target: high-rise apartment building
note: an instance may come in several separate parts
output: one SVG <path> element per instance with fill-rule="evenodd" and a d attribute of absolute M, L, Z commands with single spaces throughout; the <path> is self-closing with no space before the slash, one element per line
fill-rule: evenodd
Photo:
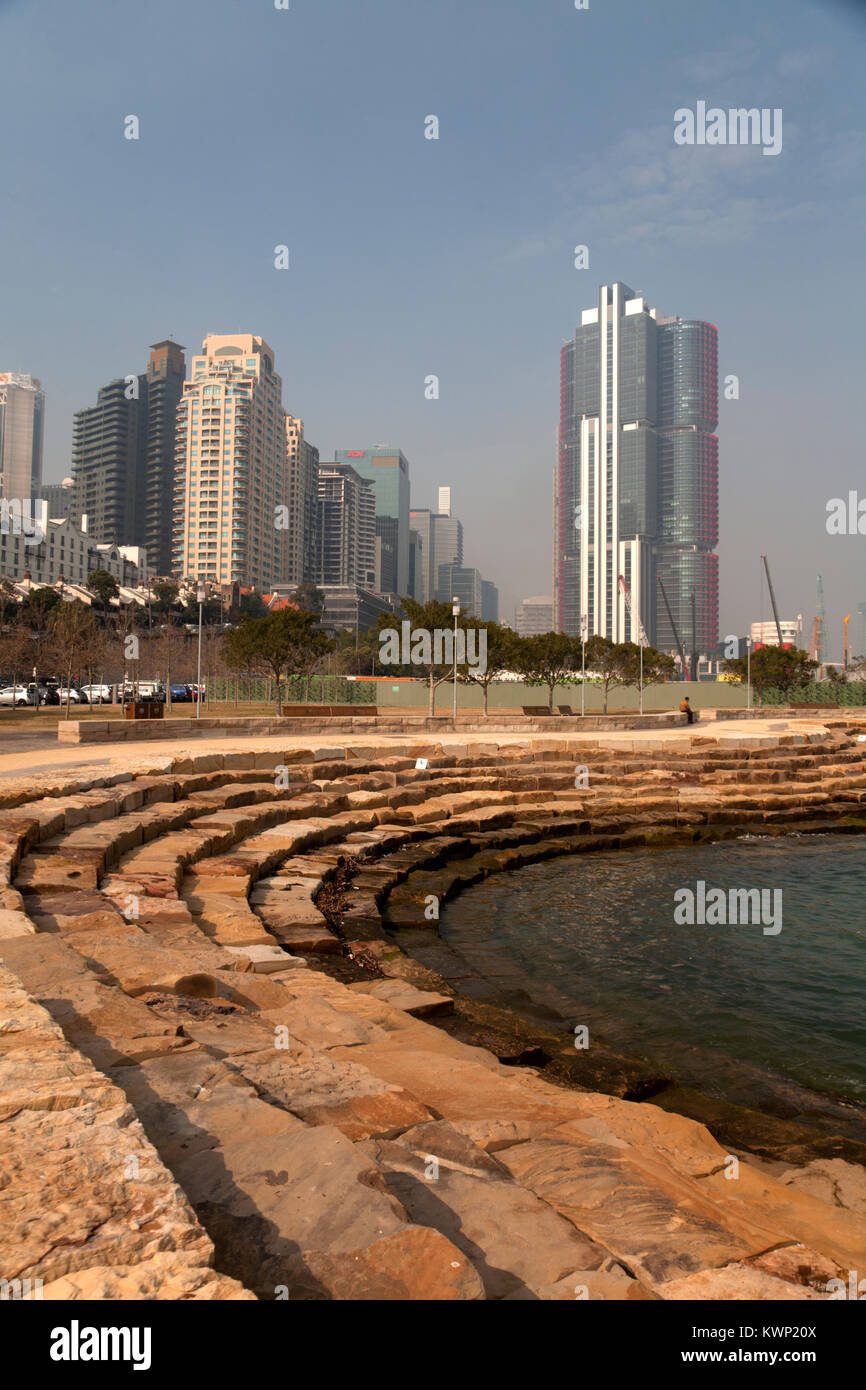
<path fill-rule="evenodd" d="M 318 496 L 320 540 L 320 561 L 316 582 L 321 585 L 355 586 L 373 591 L 375 582 L 377 533 L 376 524 L 376 503 L 372 485 L 349 464 L 328 463 L 320 464 L 318 474 Z"/>
<path fill-rule="evenodd" d="M 275 371 L 273 351 L 261 337 L 243 334 L 206 336 L 200 356 L 194 357 L 178 411 L 175 459 L 173 572 L 182 578 L 244 583 L 265 592 L 280 580 L 287 530 L 283 522 L 287 496 L 286 423 L 281 398 L 282 380 Z"/>
<path fill-rule="evenodd" d="M 99 540 L 145 546 L 151 567 L 158 576 L 171 573 L 176 417 L 183 390 L 185 364 L 183 347 L 167 339 L 151 346 L 146 372 L 116 379 L 98 390 L 96 405 L 76 412 L 73 427 L 73 489 L 71 513 L 79 523 L 86 517 L 88 531 Z"/>
<path fill-rule="evenodd" d="M 296 583 L 315 581 L 318 574 L 320 548 L 318 490 L 319 450 L 304 439 L 304 422 L 288 413 L 286 422 L 289 528 L 286 535 L 283 582 Z"/>
<path fill-rule="evenodd" d="M 554 490 L 554 629 L 578 635 L 585 617 L 588 632 L 621 641 L 638 639 L 637 625 L 630 615 L 619 576 L 628 586 L 634 613 L 639 615 L 650 641 L 664 650 L 675 648 L 675 638 L 657 592 L 660 575 L 680 634 L 691 633 L 691 598 L 694 593 L 698 649 L 711 651 L 718 641 L 718 517 L 717 332 L 709 323 L 662 316 L 623 283 L 600 287 L 597 307 L 584 310 L 573 340 L 561 350 L 559 447 Z"/>
<path fill-rule="evenodd" d="M 145 465 L 147 436 L 146 398 L 146 377 L 138 376 L 131 379 L 117 378 L 98 390 L 96 405 L 75 412 L 73 424 L 72 464 L 73 488 L 72 515 L 77 525 L 84 525 L 95 540 L 131 544 L 141 541 L 146 479 Z"/>
<path fill-rule="evenodd" d="M 17 372 L 0 372 L 0 497 L 7 500 L 17 499 L 22 502 L 39 497 L 41 493 L 43 456 L 45 399 L 39 379 Z"/>
<path fill-rule="evenodd" d="M 185 377 L 184 349 L 170 339 L 152 345 L 144 380 L 145 392 L 143 515 L 136 519 L 136 537 L 147 550 L 149 564 L 157 575 L 168 576 L 172 569 L 175 453 L 177 410 L 182 397 Z"/>
<path fill-rule="evenodd" d="M 376 511 L 376 532 L 381 540 L 381 592 L 407 596 L 409 583 L 409 464 L 401 450 L 388 446 L 377 446 L 367 450 L 337 450 L 335 456 L 337 462 L 349 464 L 364 478 L 373 483 Z"/>
<path fill-rule="evenodd" d="M 437 510 L 438 514 L 445 516 L 450 516 L 451 512 L 451 486 L 440 486 L 438 489 L 438 495 Z"/>

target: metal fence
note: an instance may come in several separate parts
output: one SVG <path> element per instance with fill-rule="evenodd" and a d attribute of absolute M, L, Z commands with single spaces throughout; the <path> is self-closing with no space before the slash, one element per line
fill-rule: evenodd
<path fill-rule="evenodd" d="M 314 676 L 309 678 L 294 677 L 282 682 L 282 700 L 284 704 L 346 704 L 369 705 L 376 703 L 375 688 L 372 683 L 351 681 L 341 676 Z M 276 704 L 276 682 L 270 677 L 213 677 L 207 685 L 207 697 L 209 701 L 237 704 Z"/>

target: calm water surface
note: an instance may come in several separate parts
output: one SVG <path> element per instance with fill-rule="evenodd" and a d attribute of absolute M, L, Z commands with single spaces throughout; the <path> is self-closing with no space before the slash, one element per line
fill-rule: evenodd
<path fill-rule="evenodd" d="M 441 935 L 481 974 L 494 978 L 500 962 L 519 967 L 526 991 L 619 1051 L 663 1067 L 680 1080 L 742 1101 L 749 1075 L 781 1078 L 829 1095 L 866 1103 L 866 836 L 791 836 L 775 839 L 752 837 L 699 848 L 571 856 L 496 876 L 464 893 L 442 912 Z M 713 887 L 782 889 L 782 930 L 777 936 L 764 935 L 760 926 L 676 925 L 674 892 L 702 880 Z"/>

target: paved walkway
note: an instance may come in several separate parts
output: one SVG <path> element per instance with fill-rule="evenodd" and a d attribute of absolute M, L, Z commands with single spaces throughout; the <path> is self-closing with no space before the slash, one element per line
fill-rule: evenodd
<path fill-rule="evenodd" d="M 742 744 L 758 738 L 777 738 L 786 733 L 819 734 L 827 729 L 823 723 L 802 718 L 784 719 L 770 717 L 756 720 L 709 722 L 692 727 L 616 731 L 608 734 L 597 731 L 559 733 L 535 731 L 489 732 L 476 728 L 458 733 L 387 733 L 373 730 L 357 735 L 317 733 L 275 735 L 271 737 L 246 737 L 241 733 L 226 737 L 149 741 L 119 744 L 60 745 L 52 740 L 23 751 L 0 749 L 0 778 L 83 768 L 118 771 L 146 764 L 166 768 L 173 759 L 196 753 L 282 750 L 290 748 L 344 748 L 353 744 L 364 746 L 438 744 L 446 748 L 458 745 L 489 743 L 501 746 L 528 745 L 561 740 L 614 749 L 631 749 L 681 743 L 692 738 Z"/>

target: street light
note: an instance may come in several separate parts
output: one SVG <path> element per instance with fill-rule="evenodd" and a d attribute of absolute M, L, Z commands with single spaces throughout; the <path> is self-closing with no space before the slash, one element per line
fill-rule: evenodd
<path fill-rule="evenodd" d="M 752 641 L 750 636 L 746 638 L 747 652 L 747 709 L 751 711 L 751 687 L 750 664 Z"/>
<path fill-rule="evenodd" d="M 588 625 L 588 619 L 586 614 L 581 619 L 581 636 L 582 658 L 581 704 L 581 715 L 585 716 L 585 653 L 586 633 Z"/>
<path fill-rule="evenodd" d="M 457 620 L 461 610 L 458 596 L 452 596 L 452 613 L 454 617 L 454 667 L 453 690 L 453 720 L 456 727 L 457 709 L 457 635 L 458 629 Z"/>
<path fill-rule="evenodd" d="M 199 609 L 198 643 L 197 684 L 196 719 L 200 718 L 201 704 L 202 700 L 201 677 L 202 620 L 203 606 L 206 599 L 206 592 L 204 584 L 200 581 L 197 587 L 197 598 Z"/>

